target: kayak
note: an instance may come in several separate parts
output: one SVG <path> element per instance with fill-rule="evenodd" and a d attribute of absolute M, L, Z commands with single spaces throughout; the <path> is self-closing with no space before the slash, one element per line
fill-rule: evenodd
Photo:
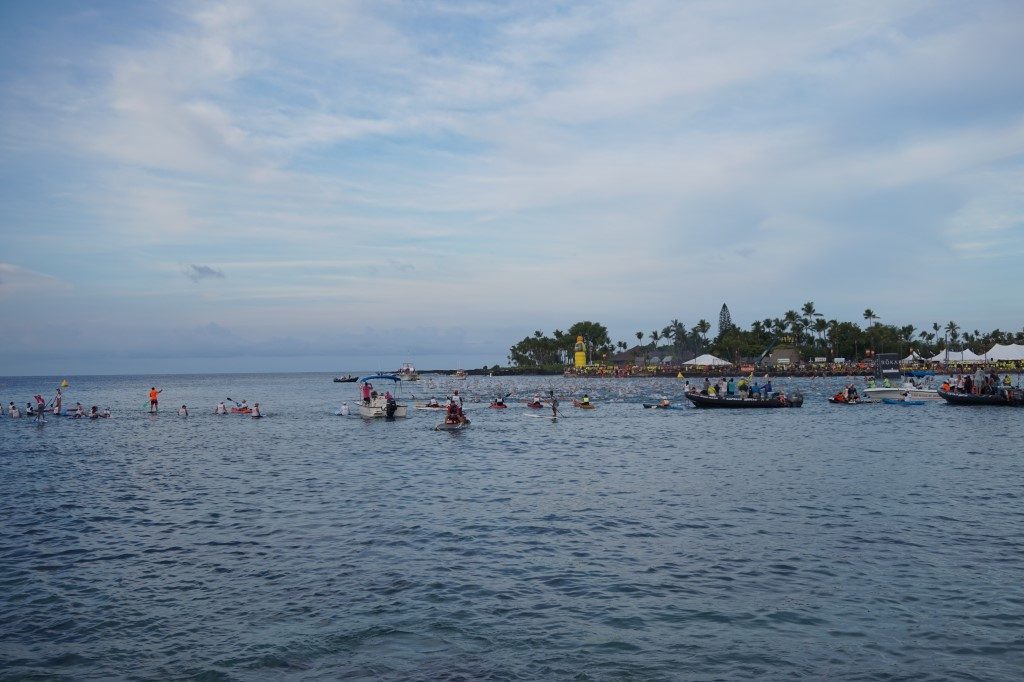
<path fill-rule="evenodd" d="M 492 409 L 502 409 L 507 408 L 507 405 L 504 403 L 492 403 L 488 406 Z"/>
<path fill-rule="evenodd" d="M 907 401 L 902 399 L 884 398 L 883 403 L 891 405 L 905 405 L 907 406 L 924 405 L 926 401 L 919 400 L 915 400 Z"/>
<path fill-rule="evenodd" d="M 231 413 L 236 414 L 250 414 L 252 410 L 249 408 L 242 408 L 232 407 L 230 409 Z"/>
<path fill-rule="evenodd" d="M 856 400 L 852 401 L 838 400 L 833 397 L 828 398 L 828 402 L 834 404 L 851 405 L 870 404 L 866 401 Z"/>
<path fill-rule="evenodd" d="M 662 405 L 659 403 L 643 403 L 643 408 L 648 409 L 686 409 L 681 406 L 669 405 Z"/>
<path fill-rule="evenodd" d="M 536 403 L 528 401 L 526 401 L 526 405 L 528 408 L 539 409 L 543 408 L 544 407 L 543 403 Z"/>
<path fill-rule="evenodd" d="M 584 403 L 580 401 L 574 399 L 572 402 L 575 407 L 582 409 L 595 409 L 595 405 L 591 403 Z"/>

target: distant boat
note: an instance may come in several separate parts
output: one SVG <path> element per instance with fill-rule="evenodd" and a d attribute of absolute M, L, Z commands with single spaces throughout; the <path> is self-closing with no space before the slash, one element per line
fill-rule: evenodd
<path fill-rule="evenodd" d="M 346 375 L 338 377 L 334 377 L 333 382 L 338 383 L 348 383 L 357 381 L 358 377 L 346 374 Z"/>
<path fill-rule="evenodd" d="M 395 374 L 399 376 L 402 381 L 416 381 L 420 378 L 418 373 L 411 362 L 407 362 L 402 365 L 401 369 Z"/>
<path fill-rule="evenodd" d="M 465 371 L 461 369 L 457 369 L 453 374 L 454 378 L 459 379 L 466 379 L 468 375 Z"/>

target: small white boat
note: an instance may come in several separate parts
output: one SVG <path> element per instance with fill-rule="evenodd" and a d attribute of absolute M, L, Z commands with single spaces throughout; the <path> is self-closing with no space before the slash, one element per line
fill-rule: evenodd
<path fill-rule="evenodd" d="M 899 386 L 867 388 L 862 393 L 862 397 L 867 400 L 876 401 L 881 401 L 885 399 L 897 400 L 903 399 L 907 393 L 912 400 L 943 400 L 934 387 L 917 386 L 910 382 L 906 382 Z"/>
<path fill-rule="evenodd" d="M 411 362 L 405 362 L 396 374 L 402 381 L 419 381 L 419 374 L 416 370 Z"/>
<path fill-rule="evenodd" d="M 465 371 L 461 369 L 457 369 L 452 376 L 456 379 L 466 379 L 468 375 Z"/>
<path fill-rule="evenodd" d="M 390 419 L 408 417 L 408 405 L 398 404 L 398 398 L 394 395 L 390 401 L 382 394 L 375 391 L 368 402 L 359 401 L 359 415 L 364 418 L 385 418 Z M 397 387 L 402 380 L 395 375 L 379 374 L 360 378 L 359 384 L 380 380 L 388 380 L 394 382 L 397 391 Z"/>

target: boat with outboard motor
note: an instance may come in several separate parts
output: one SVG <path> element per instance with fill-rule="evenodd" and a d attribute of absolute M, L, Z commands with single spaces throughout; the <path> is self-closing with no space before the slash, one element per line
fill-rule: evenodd
<path fill-rule="evenodd" d="M 947 391 L 940 388 L 936 393 L 949 404 L 962 405 L 1006 406 L 1019 407 L 1024 407 L 1024 389 L 1000 386 L 995 393 L 983 394 L 965 393 L 951 390 Z"/>
<path fill-rule="evenodd" d="M 695 392 L 686 393 L 686 398 L 692 402 L 695 407 L 710 408 L 735 408 L 739 409 L 776 408 L 784 408 L 801 407 L 803 403 L 803 396 L 799 392 L 789 395 L 779 392 L 765 398 L 756 397 L 751 398 L 723 395 L 715 395 L 711 396 Z"/>
<path fill-rule="evenodd" d="M 372 391 L 368 401 L 364 400 L 359 403 L 359 413 L 362 418 L 382 418 L 391 419 L 408 417 L 408 406 L 397 403 L 397 397 L 393 396 L 389 399 L 387 395 Z M 378 380 L 387 380 L 395 383 L 396 391 L 402 380 L 398 376 L 391 374 L 377 374 L 359 378 L 360 383 L 366 383 Z"/>
<path fill-rule="evenodd" d="M 333 382 L 338 383 L 352 383 L 357 381 L 359 377 L 352 375 L 347 374 L 339 377 L 334 377 Z"/>

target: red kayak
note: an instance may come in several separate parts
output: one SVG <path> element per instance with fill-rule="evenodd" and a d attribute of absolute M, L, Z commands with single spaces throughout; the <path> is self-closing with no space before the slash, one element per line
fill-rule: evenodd
<path fill-rule="evenodd" d="M 530 408 L 539 409 L 543 408 L 545 406 L 541 403 L 536 403 L 528 401 L 527 400 L 526 405 L 526 406 Z"/>
<path fill-rule="evenodd" d="M 242 408 L 232 407 L 230 409 L 231 413 L 240 414 L 250 414 L 252 410 L 249 408 Z"/>
<path fill-rule="evenodd" d="M 500 409 L 507 408 L 507 405 L 503 403 L 493 403 L 488 406 L 492 409 Z"/>

